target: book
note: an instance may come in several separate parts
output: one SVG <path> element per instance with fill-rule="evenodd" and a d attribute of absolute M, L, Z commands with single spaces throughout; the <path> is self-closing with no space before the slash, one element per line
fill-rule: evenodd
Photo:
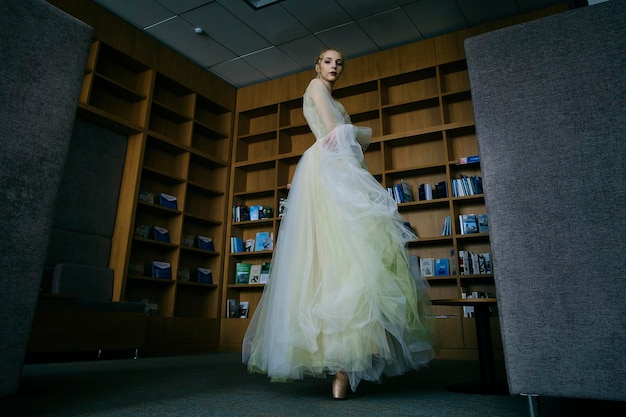
<path fill-rule="evenodd" d="M 400 184 L 396 184 L 393 188 L 393 196 L 394 200 L 398 203 L 403 203 L 404 201 L 404 195 L 402 189 L 402 185 Z"/>
<path fill-rule="evenodd" d="M 400 179 L 401 193 L 402 191 L 403 202 L 409 202 L 413 201 L 413 197 L 412 192 L 408 183 L 408 182 L 402 179 L 401 181 Z"/>
<path fill-rule="evenodd" d="M 259 206 L 259 219 L 268 219 L 273 218 L 273 208 L 268 206 Z"/>
<path fill-rule="evenodd" d="M 433 258 L 420 258 L 420 270 L 423 277 L 427 277 L 434 276 L 435 274 L 435 259 Z"/>
<path fill-rule="evenodd" d="M 443 198 L 447 198 L 448 196 L 448 191 L 447 182 L 445 181 L 441 181 L 434 184 L 433 195 L 433 199 Z"/>
<path fill-rule="evenodd" d="M 479 263 L 480 273 L 483 274 L 489 274 L 493 273 L 492 266 L 491 258 L 491 254 L 489 253 L 482 253 L 480 254 L 479 255 Z"/>
<path fill-rule="evenodd" d="M 259 283 L 262 284 L 267 284 L 269 281 L 270 276 L 271 262 L 263 262 L 261 265 L 260 279 Z"/>
<path fill-rule="evenodd" d="M 249 302 L 247 301 L 243 301 L 239 302 L 238 310 L 238 314 L 239 318 L 247 318 L 248 316 L 249 306 Z"/>
<path fill-rule="evenodd" d="M 212 238 L 204 236 L 197 236 L 197 240 L 198 248 L 202 250 L 213 251 L 215 251 L 214 243 L 212 239 Z"/>
<path fill-rule="evenodd" d="M 477 218 L 475 214 L 460 214 L 459 217 L 460 230 L 462 235 L 469 234 L 477 233 L 478 229 Z"/>
<path fill-rule="evenodd" d="M 247 239 L 245 245 L 245 252 L 250 252 L 255 250 L 255 239 Z"/>
<path fill-rule="evenodd" d="M 478 232 L 481 233 L 488 233 L 489 231 L 489 226 L 488 215 L 484 213 L 480 213 L 482 214 L 477 214 Z"/>
<path fill-rule="evenodd" d="M 459 271 L 460 275 L 470 275 L 471 273 L 469 252 L 466 250 L 459 250 Z"/>
<path fill-rule="evenodd" d="M 212 270 L 211 269 L 199 267 L 198 269 L 197 267 L 197 282 L 202 283 L 208 284 L 212 284 L 213 282 Z"/>
<path fill-rule="evenodd" d="M 433 198 L 432 186 L 427 183 L 423 183 L 425 184 L 420 184 L 418 188 L 418 197 L 420 201 L 428 200 L 432 200 Z"/>
<path fill-rule="evenodd" d="M 170 237 L 169 230 L 166 228 L 161 227 L 157 226 L 154 226 L 152 230 L 153 230 L 153 239 L 161 242 L 170 243 Z"/>
<path fill-rule="evenodd" d="M 229 318 L 235 318 L 239 316 L 239 302 L 235 299 L 227 299 L 226 308 L 226 317 Z"/>
<path fill-rule="evenodd" d="M 451 220 L 450 216 L 446 216 L 444 219 L 442 226 L 441 236 L 449 236 L 452 234 L 451 229 Z"/>
<path fill-rule="evenodd" d="M 258 284 L 260 283 L 260 279 L 262 264 L 252 264 L 250 270 L 249 284 Z"/>
<path fill-rule="evenodd" d="M 177 210 L 177 198 L 174 196 L 164 193 L 159 193 L 158 196 L 159 205 L 173 210 Z"/>
<path fill-rule="evenodd" d="M 450 275 L 449 262 L 450 261 L 446 258 L 440 258 L 435 260 L 435 275 L 438 276 L 446 276 Z"/>
<path fill-rule="evenodd" d="M 471 156 L 461 157 L 459 160 L 459 164 L 467 164 L 480 162 L 480 156 L 478 155 L 475 155 Z"/>
<path fill-rule="evenodd" d="M 259 206 L 254 205 L 249 207 L 249 220 L 252 221 L 259 220 Z"/>
<path fill-rule="evenodd" d="M 255 251 L 267 251 L 273 249 L 273 233 L 269 232 L 256 232 L 256 238 Z"/>
<path fill-rule="evenodd" d="M 236 263 L 236 267 L 235 271 L 236 273 L 235 280 L 235 284 L 248 284 L 250 276 L 251 264 L 242 262 L 240 263 Z"/>
<path fill-rule="evenodd" d="M 243 252 L 244 250 L 244 246 L 243 239 L 239 237 L 231 237 L 231 252 L 235 253 L 238 252 Z"/>
<path fill-rule="evenodd" d="M 470 252 L 470 257 L 471 273 L 474 274 L 480 274 L 479 255 L 478 253 L 474 252 Z"/>

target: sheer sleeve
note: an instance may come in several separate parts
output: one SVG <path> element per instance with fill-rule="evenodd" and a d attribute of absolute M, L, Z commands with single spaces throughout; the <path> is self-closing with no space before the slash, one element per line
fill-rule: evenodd
<path fill-rule="evenodd" d="M 321 138 L 325 136 L 338 125 L 350 123 L 349 118 L 342 107 L 333 98 L 321 79 L 313 79 L 309 84 L 304 96 L 303 112 L 308 124 L 317 139 Z"/>

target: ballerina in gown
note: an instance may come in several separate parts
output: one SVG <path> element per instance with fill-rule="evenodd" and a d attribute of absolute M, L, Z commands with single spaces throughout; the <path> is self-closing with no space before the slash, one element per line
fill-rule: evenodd
<path fill-rule="evenodd" d="M 396 376 L 427 364 L 433 357 L 431 321 L 426 316 L 428 283 L 420 276 L 414 276 L 409 268 L 406 243 L 416 238 L 397 211 L 397 205 L 387 192 L 365 168 L 363 152 L 371 140 L 371 128 L 354 127 L 341 104 L 331 96 L 332 86 L 343 70 L 343 56 L 336 48 L 328 48 L 321 52 L 316 64 L 317 78 L 311 80 L 304 94 L 303 112 L 317 141 L 301 157 L 293 177 L 272 261 L 269 281 L 245 335 L 242 348 L 242 358 L 249 371 L 267 374 L 274 381 L 289 381 L 301 379 L 305 376 L 323 377 L 333 375 L 332 391 L 334 398 L 345 398 L 348 384 L 354 392 L 361 380 L 380 382 L 383 375 Z"/>

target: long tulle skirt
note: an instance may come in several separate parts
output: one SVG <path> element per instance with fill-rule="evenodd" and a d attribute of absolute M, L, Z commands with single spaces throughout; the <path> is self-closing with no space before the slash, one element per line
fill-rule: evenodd
<path fill-rule="evenodd" d="M 341 371 L 347 372 L 353 391 L 361 380 L 380 381 L 383 374 L 389 376 L 398 375 L 426 364 L 433 356 L 431 321 L 428 317 L 427 282 L 421 277 L 411 273 L 405 244 L 416 237 L 404 225 L 395 203 L 385 190 L 362 165 L 363 156 L 349 129 L 345 129 L 336 149 L 326 150 L 319 141 L 304 153 L 294 174 L 285 214 L 281 223 L 273 257 L 270 278 L 244 338 L 242 356 L 250 372 L 266 373 L 274 382 L 301 379 L 305 376 L 323 376 Z"/>

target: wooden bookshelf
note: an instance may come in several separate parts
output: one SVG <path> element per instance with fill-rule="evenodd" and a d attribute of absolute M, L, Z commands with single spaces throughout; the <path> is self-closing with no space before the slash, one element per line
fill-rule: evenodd
<path fill-rule="evenodd" d="M 114 300 L 149 300 L 158 306 L 158 315 L 149 318 L 144 355 L 187 353 L 216 350 L 219 343 L 220 302 L 224 251 L 223 247 L 233 118 L 236 90 L 225 82 L 218 79 L 94 4 L 85 5 L 76 0 L 53 0 L 54 4 L 94 27 L 95 38 L 89 55 L 79 102 L 78 116 L 127 135 L 128 142 L 109 266 L 114 270 Z M 136 235 L 137 225 L 166 227 L 170 237 L 169 243 Z M 171 264 L 172 279 L 152 278 L 150 265 L 152 260 Z M 187 244 L 188 236 L 205 236 L 213 239 L 214 250 L 205 250 Z M 158 193 L 164 193 L 176 197 L 177 208 L 168 208 L 159 204 Z M 197 268 L 211 269 L 213 277 L 213 283 L 197 282 Z M 156 200 L 144 201 L 139 199 L 140 189 L 153 193 Z M 143 274 L 134 267 L 143 264 Z"/>
<path fill-rule="evenodd" d="M 128 143 L 110 260 L 115 275 L 113 296 L 115 300 L 150 299 L 159 304 L 159 316 L 149 320 L 146 338 L 146 354 L 188 353 L 215 349 L 238 350 L 250 319 L 226 319 L 226 298 L 250 302 L 250 318 L 258 304 L 264 285 L 234 285 L 234 269 L 237 262 L 258 263 L 271 260 L 272 251 L 230 254 L 229 237 L 254 238 L 258 231 L 271 231 L 277 239 L 280 228 L 277 203 L 287 195 L 287 187 L 301 155 L 314 141 L 301 112 L 303 94 L 313 72 L 297 74 L 237 90 L 96 5 L 78 0 L 48 0 L 94 28 L 95 38 L 88 59 L 77 115 L 127 135 Z M 462 41 L 469 36 L 565 10 L 561 7 L 450 34 L 351 60 L 335 91 L 356 124 L 373 128 L 374 139 L 364 156 L 370 170 L 384 187 L 405 178 L 417 194 L 416 186 L 423 182 L 449 181 L 461 174 L 480 175 L 480 164 L 457 166 L 460 157 L 478 154 L 469 82 Z M 444 217 L 485 211 L 482 195 L 400 204 L 400 213 L 411 222 L 421 239 L 408 247 L 411 254 L 423 257 L 449 257 L 450 250 L 489 251 L 489 234 L 461 235 L 454 223 L 452 236 L 439 236 Z M 473 319 L 438 319 L 443 357 L 476 357 Z M 430 278 L 432 298 L 457 298 L 461 290 L 494 292 L 493 276 L 450 276 Z M 275 216 L 261 221 L 233 222 L 231 207 L 236 204 L 272 206 Z M 157 194 L 163 191 L 178 198 L 176 210 L 138 199 L 140 188 Z M 170 243 L 135 236 L 137 224 L 164 226 L 169 230 Z M 178 270 L 188 268 L 191 274 L 199 267 L 212 269 L 213 285 L 182 280 Z M 171 263 L 172 280 L 152 278 L 145 273 L 152 259 Z M 213 237 L 215 251 L 205 251 L 182 244 L 187 235 Z M 462 315 L 459 307 L 435 306 L 435 314 Z M 144 274 L 129 273 L 129 266 L 143 260 Z"/>
<path fill-rule="evenodd" d="M 365 159 L 371 172 L 385 188 L 392 186 L 402 179 L 408 182 L 417 201 L 419 184 L 446 181 L 449 193 L 447 198 L 399 204 L 399 211 L 418 233 L 419 240 L 409 244 L 409 253 L 424 258 L 453 258 L 458 267 L 458 251 L 490 252 L 489 233 L 461 234 L 457 218 L 461 214 L 485 212 L 483 195 L 452 197 L 452 180 L 462 175 L 481 175 L 480 163 L 460 165 L 459 158 L 478 154 L 468 72 L 462 46 L 465 38 L 484 31 L 520 22 L 517 18 L 487 26 L 459 32 L 350 60 L 345 73 L 337 84 L 333 93 L 344 105 L 354 124 L 371 127 L 373 131 L 372 143 L 365 153 Z M 240 204 L 271 206 L 277 214 L 279 199 L 287 196 L 287 188 L 301 154 L 315 141 L 302 114 L 302 94 L 313 75 L 310 71 L 238 90 L 228 207 Z M 251 318 L 263 292 L 263 285 L 234 285 L 236 262 L 257 263 L 271 261 L 271 253 L 242 252 L 225 254 L 220 345 L 221 350 L 240 350 L 242 339 L 250 319 L 225 317 L 225 302 L 229 298 L 250 302 L 249 314 Z M 476 358 L 477 354 L 473 318 L 464 318 L 460 306 L 433 306 L 434 313 L 445 318 L 438 319 L 441 358 Z M 458 298 L 463 290 L 495 293 L 493 274 L 461 275 L 429 277 L 430 294 L 433 299 Z M 258 221 L 234 222 L 230 211 L 226 227 L 226 237 L 254 238 L 257 231 L 270 231 L 279 239 L 280 217 Z M 441 236 L 442 223 L 447 215 L 453 219 L 451 236 Z M 497 318 L 493 318 L 496 348 L 500 347 Z"/>

